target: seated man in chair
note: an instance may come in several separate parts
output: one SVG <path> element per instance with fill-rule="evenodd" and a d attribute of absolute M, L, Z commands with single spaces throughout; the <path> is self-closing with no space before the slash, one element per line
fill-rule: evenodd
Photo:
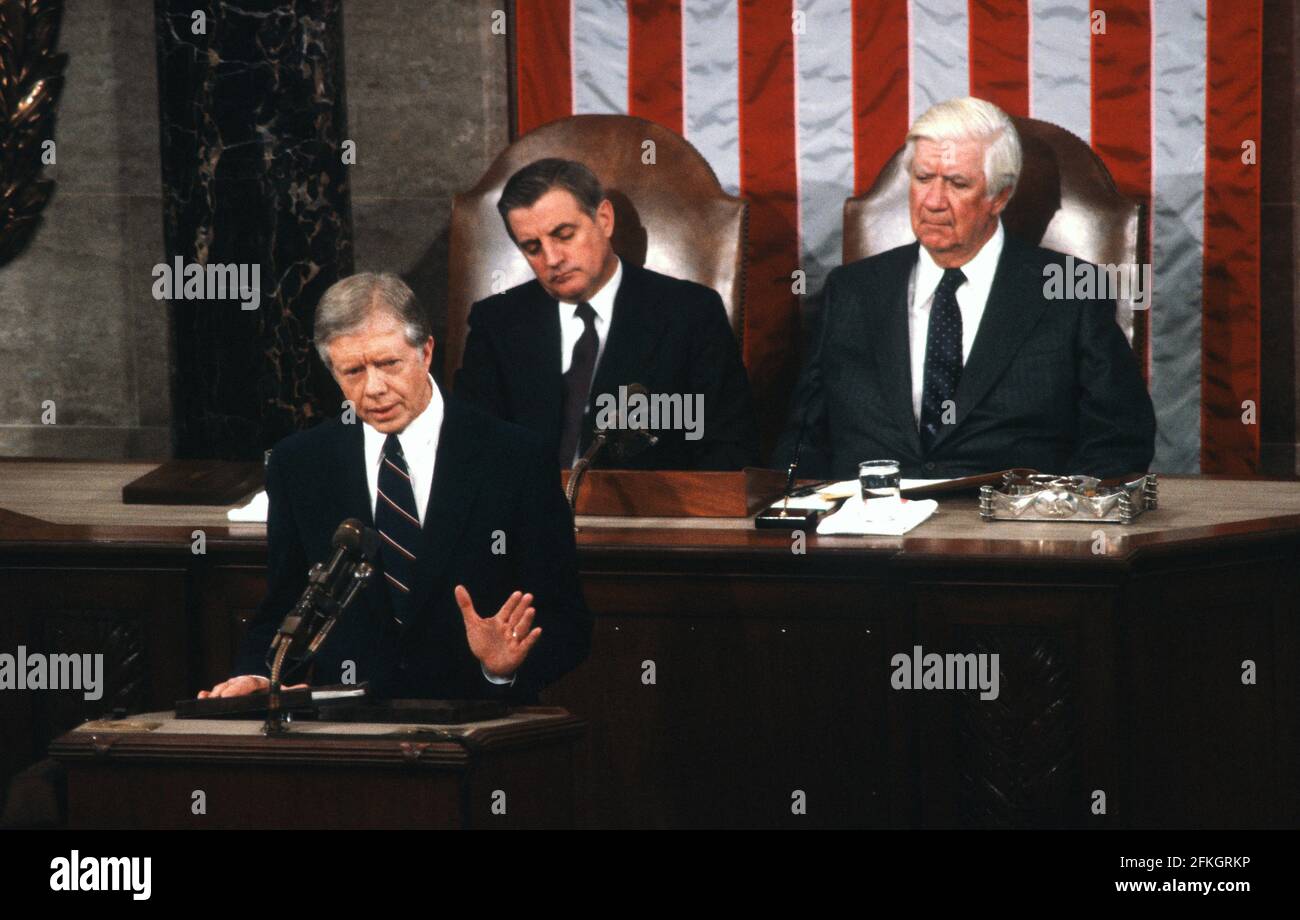
<path fill-rule="evenodd" d="M 910 218 L 917 242 L 836 268 L 827 278 L 823 312 L 793 398 L 791 415 L 774 460 L 786 465 L 799 449 L 801 476 L 852 479 L 861 460 L 898 459 L 904 477 L 951 478 L 1025 466 L 1049 473 L 1112 476 L 1146 471 L 1154 453 L 1155 415 L 1135 357 L 1116 321 L 1114 300 L 1055 297 L 1045 278 L 1067 257 L 1019 240 L 1004 231 L 1000 215 L 1014 193 L 1022 165 L 1021 145 L 1010 117 L 988 101 L 965 97 L 936 104 L 916 121 L 907 136 Z"/>
<path fill-rule="evenodd" d="M 537 431 L 552 449 L 561 468 L 569 468 L 586 451 L 600 428 L 649 428 L 659 442 L 634 454 L 614 451 L 596 458 L 595 465 L 648 469 L 736 470 L 757 462 L 757 435 L 747 377 L 719 294 L 703 285 L 672 278 L 621 261 L 611 245 L 615 213 L 596 176 L 580 162 L 544 158 L 520 169 L 507 181 L 497 206 L 506 227 L 537 279 L 473 304 L 462 365 L 455 376 L 454 393 L 498 417 Z M 639 396 L 627 389 L 638 384 L 647 390 Z"/>

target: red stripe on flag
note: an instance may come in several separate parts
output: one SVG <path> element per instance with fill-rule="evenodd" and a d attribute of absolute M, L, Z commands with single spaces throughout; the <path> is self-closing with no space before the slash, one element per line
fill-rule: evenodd
<path fill-rule="evenodd" d="M 855 174 L 855 195 L 861 195 L 869 189 L 888 160 L 902 144 L 909 126 L 908 0 L 853 0 L 852 10 L 853 50 L 853 119 Z"/>
<path fill-rule="evenodd" d="M 1091 139 L 1094 150 L 1101 157 L 1122 193 L 1146 204 L 1145 225 L 1141 229 L 1138 260 L 1150 263 L 1152 187 L 1152 99 L 1151 95 L 1152 63 L 1151 0 L 1111 0 L 1105 6 L 1106 28 L 1105 34 L 1093 34 L 1091 42 Z M 1145 375 L 1149 375 L 1149 311 L 1135 311 L 1134 316 L 1134 346 Z"/>
<path fill-rule="evenodd" d="M 548 2 L 522 2 L 515 5 L 516 95 L 517 133 L 521 135 L 553 120 L 570 116 L 573 112 L 570 5 L 569 0 L 548 0 Z"/>
<path fill-rule="evenodd" d="M 628 55 L 628 114 L 656 122 L 679 134 L 683 133 L 683 66 L 681 0 L 632 0 L 629 9 Z"/>
<path fill-rule="evenodd" d="M 1243 162 L 1243 142 L 1259 143 L 1261 128 L 1262 7 L 1259 0 L 1210 0 L 1208 14 L 1203 296 L 1202 301 L 1202 472 L 1244 474 L 1257 471 L 1260 443 L 1258 417 L 1253 424 L 1243 424 L 1243 401 L 1252 401 L 1258 413 L 1260 397 L 1260 282 L 1259 278 L 1260 226 L 1260 166 Z"/>
<path fill-rule="evenodd" d="M 1011 115 L 1029 116 L 1029 19 L 1028 0 L 970 0 L 968 12 L 969 40 L 969 83 L 972 95 L 992 102 Z"/>
<path fill-rule="evenodd" d="M 796 137 L 795 69 L 791 0 L 742 0 L 739 12 L 739 121 L 741 194 L 748 199 L 748 256 L 744 319 L 744 351 L 760 419 L 765 449 L 771 446 L 781 428 L 799 351 L 790 345 L 798 340 L 798 304 L 792 274 L 799 266 L 798 187 Z"/>

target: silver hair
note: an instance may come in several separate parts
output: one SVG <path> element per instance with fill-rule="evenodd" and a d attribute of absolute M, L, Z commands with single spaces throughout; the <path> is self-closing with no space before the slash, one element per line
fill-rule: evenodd
<path fill-rule="evenodd" d="M 328 345 L 334 338 L 354 332 L 364 326 L 371 317 L 377 314 L 389 314 L 402 324 L 405 340 L 414 347 L 421 348 L 431 335 L 430 323 L 408 285 L 395 274 L 362 272 L 337 281 L 324 293 L 315 311 L 314 328 L 314 343 L 325 366 L 332 369 L 328 353 Z"/>
<path fill-rule="evenodd" d="M 1004 188 L 1011 187 L 1013 195 L 1021 173 L 1023 157 L 1020 139 L 1011 118 L 999 107 L 985 100 L 973 97 L 962 97 L 943 101 L 932 106 L 913 123 L 907 135 L 905 165 L 910 174 L 917 139 L 924 139 L 936 142 L 947 141 L 978 140 L 984 144 L 984 170 L 988 198 L 996 197 Z"/>

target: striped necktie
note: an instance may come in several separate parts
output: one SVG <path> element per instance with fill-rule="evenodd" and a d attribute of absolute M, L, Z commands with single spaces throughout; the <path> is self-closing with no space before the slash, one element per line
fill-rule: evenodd
<path fill-rule="evenodd" d="M 380 466 L 375 516 L 375 525 L 381 536 L 381 562 L 397 622 L 404 625 L 409 613 L 409 597 L 414 577 L 418 549 L 422 544 L 422 531 L 408 467 L 396 434 L 389 434 L 385 442 Z"/>

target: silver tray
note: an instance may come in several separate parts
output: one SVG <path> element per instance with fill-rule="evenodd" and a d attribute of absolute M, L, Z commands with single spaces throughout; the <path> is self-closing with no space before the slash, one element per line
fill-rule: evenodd
<path fill-rule="evenodd" d="M 1057 476 L 1048 474 L 1008 472 L 999 486 L 985 485 L 980 488 L 980 516 L 985 521 L 1005 520 L 1042 522 L 1133 523 L 1143 512 L 1157 508 L 1157 475 L 1149 473 L 1127 482 L 1104 484 L 1101 480 L 1086 476 Z"/>

